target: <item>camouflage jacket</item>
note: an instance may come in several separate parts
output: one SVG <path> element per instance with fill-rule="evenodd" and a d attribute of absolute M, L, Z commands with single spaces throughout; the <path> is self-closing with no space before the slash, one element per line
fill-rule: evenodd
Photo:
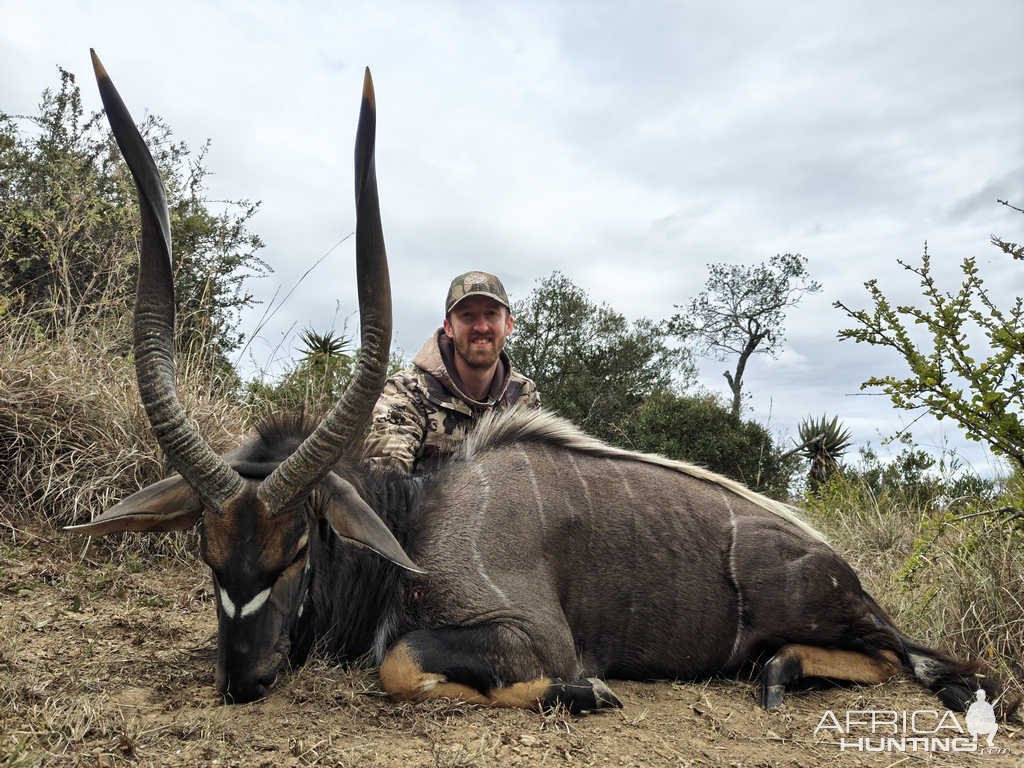
<path fill-rule="evenodd" d="M 533 381 L 514 370 L 506 353 L 501 353 L 499 370 L 486 402 L 474 400 L 462 392 L 453 374 L 454 364 L 444 362 L 452 359 L 452 344 L 440 328 L 425 344 L 413 359 L 413 368 L 398 373 L 388 380 L 373 410 L 371 426 L 364 443 L 364 455 L 371 464 L 407 472 L 434 468 L 443 457 L 454 452 L 480 417 L 493 408 L 505 408 L 517 403 L 539 408 L 539 396 Z"/>

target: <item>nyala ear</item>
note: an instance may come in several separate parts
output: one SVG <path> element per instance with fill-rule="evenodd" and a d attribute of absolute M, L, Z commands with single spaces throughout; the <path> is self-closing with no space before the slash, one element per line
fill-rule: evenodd
<path fill-rule="evenodd" d="M 203 511 L 201 498 L 180 475 L 174 475 L 146 487 L 125 499 L 88 523 L 66 526 L 65 530 L 88 535 L 101 535 L 115 532 L 134 531 L 158 532 L 188 529 L 198 521 Z"/>
<path fill-rule="evenodd" d="M 336 534 L 340 537 L 365 546 L 406 570 L 421 574 L 426 573 L 413 563 L 386 525 L 358 493 L 350 483 L 331 472 L 320 483 L 317 488 L 326 501 L 322 506 L 323 514 Z"/>

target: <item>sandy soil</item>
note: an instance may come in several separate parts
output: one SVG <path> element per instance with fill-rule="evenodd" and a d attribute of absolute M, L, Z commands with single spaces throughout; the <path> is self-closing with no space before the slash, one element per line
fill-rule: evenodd
<path fill-rule="evenodd" d="M 610 681 L 625 706 L 624 710 L 575 718 L 566 714 L 487 709 L 446 702 L 413 705 L 392 703 L 380 693 L 373 672 L 347 670 L 316 660 L 278 684 L 266 700 L 242 706 L 222 706 L 213 691 L 215 616 L 207 571 L 198 563 L 148 561 L 130 553 L 111 560 L 59 535 L 4 531 L 0 540 L 0 766 L 69 765 L 106 766 L 424 766 L 896 766 L 933 765 L 1024 766 L 1024 731 L 1019 720 L 999 727 L 994 750 L 956 754 L 841 751 L 835 731 L 815 731 L 827 709 L 843 720 L 848 710 L 941 710 L 934 696 L 906 679 L 880 686 L 843 688 L 830 686 L 789 694 L 784 710 L 767 714 L 756 705 L 754 685 L 732 680 L 645 683 Z"/>

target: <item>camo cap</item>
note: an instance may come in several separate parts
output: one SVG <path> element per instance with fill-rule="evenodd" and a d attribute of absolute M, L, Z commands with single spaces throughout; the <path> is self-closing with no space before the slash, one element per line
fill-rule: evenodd
<path fill-rule="evenodd" d="M 445 315 L 447 316 L 456 305 L 467 297 L 477 295 L 489 297 L 503 305 L 506 309 L 510 310 L 509 300 L 501 281 L 494 275 L 480 271 L 471 271 L 458 276 L 452 280 L 445 303 Z"/>

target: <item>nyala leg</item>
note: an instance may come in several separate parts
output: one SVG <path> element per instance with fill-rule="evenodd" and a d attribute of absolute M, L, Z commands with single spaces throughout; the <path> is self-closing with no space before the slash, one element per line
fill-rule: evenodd
<path fill-rule="evenodd" d="M 400 700 L 423 700 L 431 698 L 450 698 L 483 705 L 533 709 L 539 706 L 549 708 L 561 704 L 574 713 L 587 712 L 609 707 L 621 707 L 619 700 L 603 682 L 595 678 L 564 680 L 543 674 L 539 659 L 521 636 L 498 625 L 486 625 L 469 628 L 418 630 L 401 637 L 387 653 L 380 667 L 381 686 L 394 698 Z"/>

